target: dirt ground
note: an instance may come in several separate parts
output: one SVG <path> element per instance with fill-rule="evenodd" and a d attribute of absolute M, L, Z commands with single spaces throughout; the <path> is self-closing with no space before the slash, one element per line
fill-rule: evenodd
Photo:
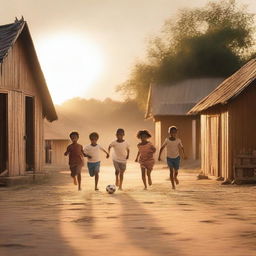
<path fill-rule="evenodd" d="M 97 256 L 101 255 L 122 256 L 151 256 L 155 255 L 178 256 L 230 256 L 256 256 L 256 186 L 250 185 L 239 186 L 235 185 L 224 186 L 214 180 L 195 180 L 198 170 L 184 169 L 180 171 L 180 184 L 175 191 L 171 190 L 168 179 L 168 170 L 158 166 L 153 172 L 153 185 L 148 191 L 144 191 L 138 165 L 131 163 L 125 175 L 124 191 L 110 195 L 105 192 L 106 184 L 113 184 L 114 178 L 113 168 L 109 166 L 102 167 L 98 193 L 93 191 L 93 181 L 84 170 L 82 183 L 83 191 L 77 191 L 75 186 L 71 182 L 68 171 L 54 172 L 46 184 L 35 184 L 27 186 L 19 186 L 0 189 L 0 256 L 18 256 Z"/>

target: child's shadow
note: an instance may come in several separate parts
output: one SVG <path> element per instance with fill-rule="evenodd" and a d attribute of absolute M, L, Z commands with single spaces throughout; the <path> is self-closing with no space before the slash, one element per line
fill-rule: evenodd
<path fill-rule="evenodd" d="M 120 200 L 123 211 L 121 217 L 123 229 L 129 239 L 134 245 L 157 255 L 183 255 L 174 244 L 176 239 L 172 239 L 178 234 L 176 233 L 167 232 L 157 224 L 157 220 L 152 215 L 148 214 L 146 210 L 142 207 L 140 203 L 127 194 L 123 194 L 117 197 Z"/>

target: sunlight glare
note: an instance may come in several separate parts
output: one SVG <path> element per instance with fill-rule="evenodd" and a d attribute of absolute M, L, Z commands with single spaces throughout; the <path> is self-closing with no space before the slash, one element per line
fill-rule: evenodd
<path fill-rule="evenodd" d="M 89 88 L 93 86 L 97 79 L 99 79 L 103 69 L 103 58 L 99 48 L 91 42 L 78 36 L 70 35 L 55 35 L 39 41 L 37 46 L 37 50 L 41 66 L 43 71 L 54 103 L 56 104 L 60 104 L 69 99 L 75 97 L 86 97 L 86 93 Z"/>

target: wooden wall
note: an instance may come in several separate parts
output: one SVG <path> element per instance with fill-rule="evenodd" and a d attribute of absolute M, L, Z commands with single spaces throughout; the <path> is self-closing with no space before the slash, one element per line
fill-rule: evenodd
<path fill-rule="evenodd" d="M 217 108 L 213 111 L 209 111 L 209 112 L 201 115 L 201 165 L 203 173 L 207 175 L 218 177 L 231 178 L 231 173 L 230 164 L 231 166 L 230 157 L 230 146 L 229 135 L 230 137 L 229 114 L 225 107 L 221 108 Z"/>
<path fill-rule="evenodd" d="M 238 96 L 227 104 L 227 106 L 217 106 L 214 108 L 201 115 L 201 131 L 202 141 L 201 139 L 202 146 L 201 150 L 202 154 L 202 170 L 206 175 L 223 176 L 221 177 L 232 179 L 233 177 L 233 160 L 235 155 L 238 154 L 250 153 L 256 149 L 256 83 L 253 83 Z M 213 146 L 216 136 L 212 134 L 214 131 L 218 138 L 218 145 Z M 217 166 L 218 171 L 213 171 L 212 165 Z M 220 121 L 214 122 L 210 121 L 215 117 Z"/>
<path fill-rule="evenodd" d="M 51 165 L 58 166 L 68 166 L 68 157 L 64 156 L 64 152 L 66 151 L 68 144 L 69 146 L 70 141 L 68 140 L 50 140 L 51 148 Z M 44 152 L 44 156 L 46 155 Z M 45 164 L 45 160 L 44 158 L 44 162 Z"/>
<path fill-rule="evenodd" d="M 173 125 L 177 126 L 178 130 L 178 136 L 182 141 L 185 151 L 187 157 L 191 159 L 193 158 L 192 134 L 192 119 L 196 120 L 196 158 L 198 159 L 200 155 L 200 119 L 199 117 L 185 116 L 159 116 L 155 117 L 155 131 L 156 145 L 160 147 L 158 144 L 162 144 L 166 137 L 168 137 L 168 128 Z M 160 142 L 161 139 L 161 143 Z"/>
<path fill-rule="evenodd" d="M 43 160 L 43 126 L 42 103 L 35 83 L 34 74 L 32 73 L 26 53 L 26 47 L 20 38 L 18 39 L 13 47 L 9 52 L 2 65 L 2 72 L 0 75 L 0 92 L 7 93 L 8 95 L 8 166 L 9 176 L 24 175 L 26 170 L 25 157 L 25 142 L 24 138 L 25 132 L 25 97 L 29 96 L 34 98 L 35 106 L 34 105 L 35 123 L 35 170 L 41 172 Z"/>
<path fill-rule="evenodd" d="M 241 94 L 236 98 L 229 104 L 230 124 L 231 128 L 231 132 L 232 156 L 236 154 L 243 153 L 251 153 L 252 150 L 256 150 L 256 82 L 253 83 Z"/>

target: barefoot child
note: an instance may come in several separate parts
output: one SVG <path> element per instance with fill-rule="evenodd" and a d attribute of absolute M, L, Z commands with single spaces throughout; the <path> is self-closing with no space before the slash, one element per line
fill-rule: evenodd
<path fill-rule="evenodd" d="M 137 145 L 138 147 L 138 153 L 135 162 L 139 162 L 141 167 L 142 179 L 144 184 L 144 188 L 146 191 L 147 187 L 147 183 L 146 176 L 147 174 L 148 180 L 148 185 L 150 186 L 152 185 L 151 174 L 154 164 L 154 159 L 153 155 L 156 151 L 156 149 L 151 142 L 147 141 L 151 136 L 149 132 L 146 130 L 142 130 L 138 132 L 137 137 L 137 138 L 141 140 L 141 142 Z"/>
<path fill-rule="evenodd" d="M 124 173 L 126 169 L 126 163 L 129 157 L 129 146 L 128 144 L 123 138 L 125 134 L 124 129 L 119 128 L 116 133 L 116 138 L 118 139 L 114 141 L 109 145 L 108 152 L 109 154 L 112 147 L 113 149 L 113 153 L 112 157 L 114 166 L 115 168 L 116 182 L 116 186 L 118 186 L 120 191 L 121 189 L 122 191 L 122 186 Z"/>
<path fill-rule="evenodd" d="M 95 176 L 95 191 L 99 190 L 98 189 L 98 184 L 100 168 L 100 151 L 104 151 L 102 152 L 106 153 L 106 158 L 110 157 L 109 156 L 109 155 L 97 142 L 99 138 L 99 137 L 98 133 L 94 132 L 89 135 L 89 139 L 91 140 L 91 144 L 88 145 L 84 147 L 84 152 L 90 156 L 88 159 L 87 166 L 91 177 Z"/>
<path fill-rule="evenodd" d="M 66 157 L 68 154 L 69 158 L 69 163 L 71 174 L 71 178 L 72 176 L 75 185 L 77 185 L 77 180 L 78 182 L 78 190 L 81 190 L 81 170 L 84 164 L 84 156 L 88 156 L 84 153 L 82 145 L 78 144 L 77 142 L 79 138 L 79 136 L 78 132 L 71 132 L 70 135 L 69 135 L 72 142 L 67 148 L 66 152 L 64 154 Z"/>
<path fill-rule="evenodd" d="M 160 150 L 158 160 L 161 161 L 161 156 L 162 152 L 165 147 L 167 148 L 167 163 L 170 170 L 170 179 L 172 184 L 172 188 L 175 189 L 175 182 L 177 186 L 179 183 L 179 181 L 177 177 L 180 163 L 180 153 L 181 151 L 183 159 L 185 159 L 185 155 L 183 146 L 181 141 L 177 136 L 177 129 L 175 126 L 171 126 L 168 131 L 170 136 L 168 137 L 170 138 L 166 138 Z"/>

